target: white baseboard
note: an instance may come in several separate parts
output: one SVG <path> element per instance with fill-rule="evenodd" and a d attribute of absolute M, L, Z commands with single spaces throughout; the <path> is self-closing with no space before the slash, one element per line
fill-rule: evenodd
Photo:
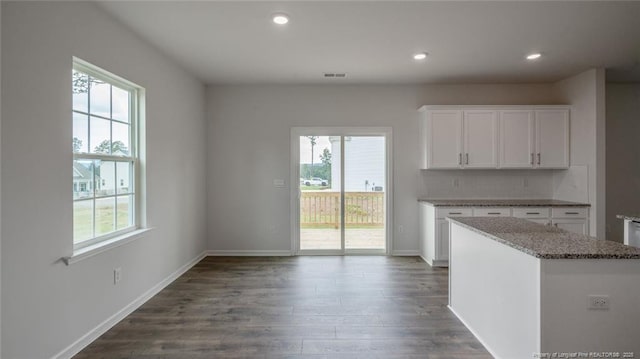
<path fill-rule="evenodd" d="M 292 256 L 291 251 L 287 250 L 210 250 L 205 252 L 207 256 Z"/>
<path fill-rule="evenodd" d="M 448 267 L 448 260 L 435 260 L 431 261 L 424 257 L 425 256 L 420 255 L 420 258 L 430 266 L 433 267 Z"/>
<path fill-rule="evenodd" d="M 420 256 L 420 251 L 418 250 L 395 250 L 392 252 L 392 256 Z"/>
<path fill-rule="evenodd" d="M 71 358 L 123 319 L 130 314 L 176 279 L 187 271 L 204 258 L 208 253 L 205 251 L 178 269 L 146 292 L 127 305 L 119 311 L 101 323 L 63 350 L 51 358 L 54 359 L 62 359 Z"/>

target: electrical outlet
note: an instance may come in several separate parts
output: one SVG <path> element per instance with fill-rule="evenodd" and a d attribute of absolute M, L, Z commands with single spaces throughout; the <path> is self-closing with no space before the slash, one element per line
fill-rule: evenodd
<path fill-rule="evenodd" d="M 589 295 L 588 298 L 588 309 L 607 310 L 610 308 L 610 299 L 608 295 Z"/>
<path fill-rule="evenodd" d="M 113 277 L 114 281 L 114 285 L 121 281 L 122 276 L 122 272 L 120 267 L 116 268 L 115 268 L 113 272 L 114 276 Z"/>

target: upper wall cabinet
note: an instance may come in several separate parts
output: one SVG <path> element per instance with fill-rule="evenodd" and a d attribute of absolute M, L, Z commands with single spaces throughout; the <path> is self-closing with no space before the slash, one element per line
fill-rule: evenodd
<path fill-rule="evenodd" d="M 568 106 L 423 106 L 420 110 L 423 114 L 420 127 L 421 151 L 421 169 L 452 169 L 481 168 L 488 169 L 505 168 L 569 168 L 569 117 L 570 111 Z"/>

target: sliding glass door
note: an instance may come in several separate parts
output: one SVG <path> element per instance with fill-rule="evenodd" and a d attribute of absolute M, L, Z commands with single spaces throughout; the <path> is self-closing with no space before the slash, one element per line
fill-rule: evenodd
<path fill-rule="evenodd" d="M 389 153 L 390 129 L 344 128 L 331 129 L 319 128 L 294 128 L 292 132 L 292 158 L 295 158 L 292 168 L 295 191 L 293 204 L 295 216 L 291 219 L 295 226 L 292 230 L 296 252 L 300 254 L 387 254 L 388 228 Z"/>

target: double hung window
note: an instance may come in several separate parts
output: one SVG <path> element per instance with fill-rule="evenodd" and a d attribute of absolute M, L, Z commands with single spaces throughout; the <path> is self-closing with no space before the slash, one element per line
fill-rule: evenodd
<path fill-rule="evenodd" d="M 136 229 L 138 225 L 137 211 L 139 206 L 137 186 L 138 170 L 138 145 L 139 87 L 123 79 L 80 60 L 74 60 L 72 77 L 73 165 L 73 242 L 76 250 L 117 236 Z"/>

